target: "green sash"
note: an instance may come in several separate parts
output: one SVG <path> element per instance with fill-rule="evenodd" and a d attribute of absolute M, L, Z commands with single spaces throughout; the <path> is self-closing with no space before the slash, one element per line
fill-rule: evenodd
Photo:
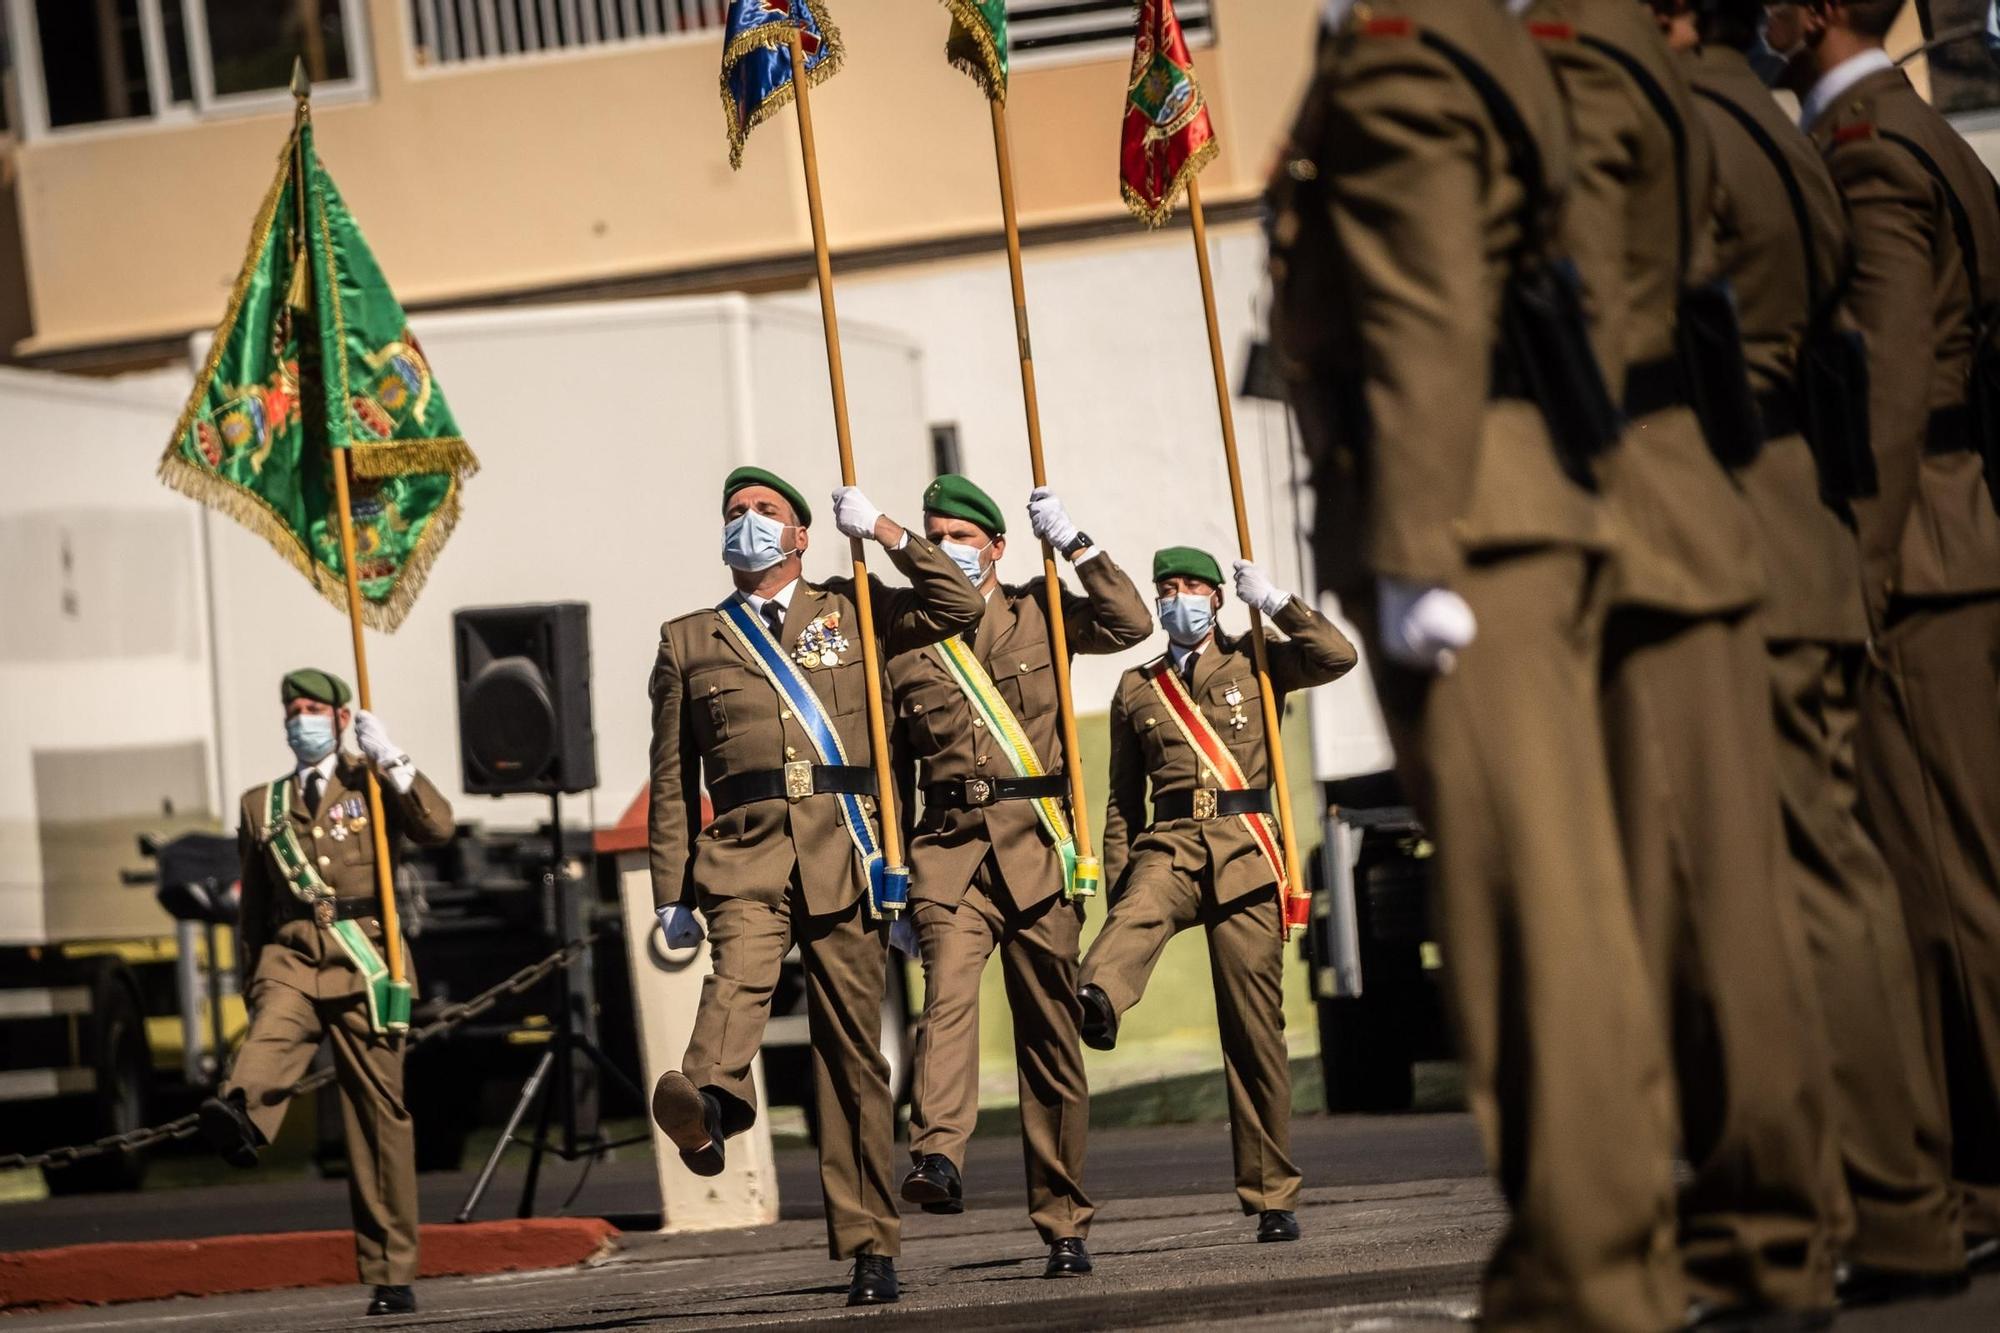
<path fill-rule="evenodd" d="M 1032 743 L 984 667 L 961 638 L 954 636 L 933 646 L 941 663 L 991 733 L 1003 742 L 1003 749 L 1016 776 L 1031 778 L 1046 774 Z M 1079 858 L 1060 797 L 1043 797 L 1032 802 L 1039 819 L 1055 845 L 1063 866 L 1065 900 L 1072 900 L 1095 895 L 1102 875 L 1096 858 Z"/>
<path fill-rule="evenodd" d="M 336 896 L 300 843 L 288 816 L 293 779 L 288 778 L 272 783 L 267 790 L 266 820 L 261 834 L 275 871 L 295 897 L 312 909 L 314 922 L 331 933 L 361 977 L 372 1030 L 377 1033 L 404 1033 L 408 1031 L 413 997 L 408 983 L 391 981 L 387 966 L 357 921 L 334 918 Z"/>

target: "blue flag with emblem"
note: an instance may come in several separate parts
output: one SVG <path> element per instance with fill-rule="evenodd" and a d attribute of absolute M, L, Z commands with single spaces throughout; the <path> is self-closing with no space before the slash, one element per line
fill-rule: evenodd
<path fill-rule="evenodd" d="M 751 654 L 807 734 L 822 765 L 845 766 L 850 761 L 822 701 L 763 622 L 740 597 L 732 597 L 719 608 L 724 621 Z M 838 801 L 842 821 L 868 874 L 868 911 L 875 918 L 901 911 L 907 903 L 908 871 L 888 872 L 873 826 L 858 794 L 828 793 Z"/>
<path fill-rule="evenodd" d="M 790 102 L 793 96 L 790 42 L 792 30 L 798 31 L 807 77 L 815 87 L 838 70 L 844 54 L 840 38 L 819 0 L 730 0 L 721 65 L 721 92 L 727 119 L 732 167 L 740 167 L 744 145 L 751 131 Z"/>

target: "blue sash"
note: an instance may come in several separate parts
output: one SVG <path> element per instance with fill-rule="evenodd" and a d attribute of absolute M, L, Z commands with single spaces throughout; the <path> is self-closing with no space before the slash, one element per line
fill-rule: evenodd
<path fill-rule="evenodd" d="M 751 654 L 804 729 L 823 765 L 846 766 L 850 761 L 821 699 L 764 624 L 741 597 L 730 597 L 719 609 L 724 621 Z M 849 793 L 827 793 L 838 800 L 841 818 L 868 874 L 867 906 L 871 915 L 878 918 L 903 908 L 893 883 L 885 895 L 885 862 L 873 828 L 861 804 L 861 795 Z M 903 884 L 907 885 L 907 871 L 903 872 Z"/>

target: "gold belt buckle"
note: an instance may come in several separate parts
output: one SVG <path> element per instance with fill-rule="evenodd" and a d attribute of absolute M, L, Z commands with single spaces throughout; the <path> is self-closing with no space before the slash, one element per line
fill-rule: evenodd
<path fill-rule="evenodd" d="M 811 760 L 788 761 L 783 767 L 786 799 L 790 802 L 797 802 L 814 794 L 814 787 Z"/>
<path fill-rule="evenodd" d="M 329 929 L 335 922 L 335 904 L 332 897 L 320 897 L 313 903 L 313 917 L 318 926 Z"/>
<path fill-rule="evenodd" d="M 986 778 L 970 778 L 964 783 L 964 797 L 966 805 L 973 808 L 981 808 L 991 804 L 994 798 L 992 783 Z"/>
<path fill-rule="evenodd" d="M 1216 818 L 1218 807 L 1218 789 L 1211 787 L 1199 787 L 1194 790 L 1192 815 L 1194 819 L 1204 821 Z"/>

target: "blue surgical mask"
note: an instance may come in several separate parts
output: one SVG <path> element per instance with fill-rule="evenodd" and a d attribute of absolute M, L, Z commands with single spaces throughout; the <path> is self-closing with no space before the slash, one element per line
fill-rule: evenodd
<path fill-rule="evenodd" d="M 299 714 L 286 719 L 286 736 L 288 745 L 301 765 L 315 765 L 334 750 L 337 740 L 333 716 L 325 714 Z"/>
<path fill-rule="evenodd" d="M 1769 15 L 1767 10 L 1760 11 L 1755 38 L 1746 55 L 1754 71 L 1766 86 L 1775 87 L 1782 81 L 1792 62 L 1803 48 L 1803 43 L 1789 51 L 1780 51 L 1771 45 L 1768 38 Z"/>
<path fill-rule="evenodd" d="M 947 540 L 938 543 L 939 549 L 953 561 L 975 587 L 981 583 L 987 572 L 983 560 L 985 549 Z"/>
<path fill-rule="evenodd" d="M 759 572 L 780 564 L 790 553 L 782 548 L 785 525 L 752 509 L 725 524 L 722 536 L 722 559 L 732 568 L 747 572 Z"/>
<path fill-rule="evenodd" d="M 1184 647 L 1191 647 L 1200 643 L 1210 634 L 1214 623 L 1215 610 L 1211 596 L 1192 594 L 1182 594 L 1177 596 L 1160 598 L 1156 605 L 1159 622 L 1174 644 Z"/>

